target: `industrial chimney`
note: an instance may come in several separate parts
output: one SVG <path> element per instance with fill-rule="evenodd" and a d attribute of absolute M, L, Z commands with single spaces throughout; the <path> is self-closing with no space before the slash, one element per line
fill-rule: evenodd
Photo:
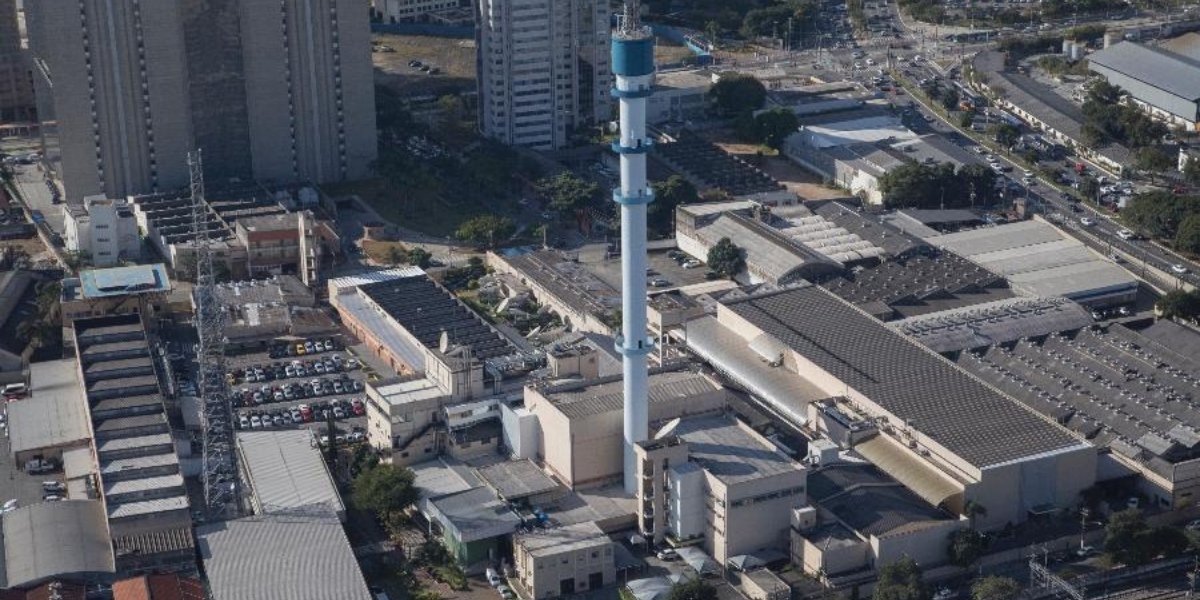
<path fill-rule="evenodd" d="M 639 0 L 627 0 L 618 22 L 612 45 L 612 66 L 616 82 L 611 94 L 619 100 L 620 138 L 611 146 L 620 157 L 621 186 L 614 193 L 614 199 L 621 207 L 622 303 L 622 330 L 616 341 L 616 350 L 623 356 L 624 430 L 624 485 L 626 493 L 633 494 L 637 491 L 634 444 L 648 438 L 647 359 L 655 344 L 647 335 L 646 312 L 647 205 L 655 198 L 647 183 L 646 155 L 652 144 L 646 130 L 646 102 L 652 91 L 654 76 L 654 39 L 650 29 L 640 24 Z"/>

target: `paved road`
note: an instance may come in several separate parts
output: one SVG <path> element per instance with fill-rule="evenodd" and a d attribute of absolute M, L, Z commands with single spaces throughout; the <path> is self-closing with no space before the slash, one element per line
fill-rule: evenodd
<path fill-rule="evenodd" d="M 41 211 L 52 229 L 61 235 L 64 230 L 64 210 L 65 204 L 54 204 L 52 195 L 42 172 L 34 165 L 16 165 L 14 182 L 20 193 L 32 209 Z"/>

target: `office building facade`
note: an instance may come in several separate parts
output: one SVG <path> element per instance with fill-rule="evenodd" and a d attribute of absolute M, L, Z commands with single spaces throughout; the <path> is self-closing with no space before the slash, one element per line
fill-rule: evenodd
<path fill-rule="evenodd" d="M 111 198 L 170 190 L 188 185 L 187 152 L 195 148 L 206 150 L 205 173 L 210 182 L 250 178 L 272 182 L 309 181 L 320 183 L 365 178 L 376 152 L 373 90 L 367 7 L 335 0 L 185 0 L 181 2 L 143 2 L 139 0 L 84 0 L 79 3 L 53 2 L 30 3 L 27 19 L 47 165 L 61 176 L 69 201 L 98 193 Z"/>
<path fill-rule="evenodd" d="M 609 93 L 611 83 L 609 5 L 601 0 L 477 0 L 477 61 L 481 132 L 506 144 L 546 150 L 565 147 L 573 130 L 611 120 L 613 106 Z"/>

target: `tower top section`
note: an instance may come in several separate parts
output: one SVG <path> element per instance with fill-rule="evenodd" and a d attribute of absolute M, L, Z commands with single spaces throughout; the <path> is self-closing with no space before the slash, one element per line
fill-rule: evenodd
<path fill-rule="evenodd" d="M 625 0 L 622 13 L 618 16 L 617 27 L 614 37 L 617 40 L 640 40 L 654 37 L 650 29 L 642 24 L 640 18 L 640 0 Z"/>
<path fill-rule="evenodd" d="M 652 75 L 655 71 L 654 58 L 654 37 L 650 27 L 643 25 L 640 20 L 640 8 L 638 0 L 626 0 L 622 14 L 618 16 L 617 28 L 613 35 L 612 54 L 612 72 L 619 77 L 643 77 Z"/>

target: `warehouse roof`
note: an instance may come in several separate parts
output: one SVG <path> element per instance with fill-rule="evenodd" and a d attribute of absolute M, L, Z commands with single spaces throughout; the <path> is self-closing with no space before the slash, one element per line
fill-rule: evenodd
<path fill-rule="evenodd" d="M 1053 226 L 1039 219 L 958 232 L 929 238 L 930 242 L 965 257 L 980 266 L 1007 278 L 1015 289 L 1032 296 L 1063 296 L 1075 299 L 1083 299 L 1113 292 L 1133 291 L 1137 286 L 1137 281 L 1129 272 L 1089 250 L 1080 242 L 1068 237 Z"/>
<path fill-rule="evenodd" d="M 729 416 L 707 416 L 683 419 L 673 432 L 687 442 L 690 460 L 697 462 L 708 472 L 728 485 L 786 474 L 802 472 L 802 468 L 740 422 Z"/>
<path fill-rule="evenodd" d="M 521 524 L 521 519 L 506 503 L 497 499 L 494 492 L 486 487 L 478 487 L 470 490 L 437 498 L 430 502 L 432 514 L 445 526 L 455 529 L 460 542 L 465 543 L 510 534 Z"/>
<path fill-rule="evenodd" d="M 568 418 L 578 418 L 623 410 L 623 379 L 620 375 L 591 380 L 583 383 L 574 383 L 549 387 L 541 393 Z M 648 403 L 666 402 L 711 393 L 719 388 L 704 375 L 688 370 L 661 370 L 648 375 Z"/>
<path fill-rule="evenodd" d="M 727 307 L 766 333 L 773 336 L 846 385 L 858 391 L 902 422 L 911 423 L 913 427 L 977 468 L 1078 447 L 1081 443 L 939 356 L 908 339 L 817 286 L 776 291 L 729 302 Z"/>
<path fill-rule="evenodd" d="M 10 447 L 14 454 L 42 448 L 59 447 L 89 439 L 88 416 L 84 398 L 76 376 L 78 361 L 72 358 L 31 364 L 31 396 L 24 400 L 8 404 Z"/>
<path fill-rule="evenodd" d="M 371 596 L 339 520 L 333 516 L 300 516 L 266 515 L 225 521 L 198 527 L 199 549 L 214 600 L 370 600 Z"/>
<path fill-rule="evenodd" d="M 585 522 L 576 524 L 548 529 L 538 529 L 530 533 L 518 535 L 514 539 L 514 544 L 523 548 L 530 556 L 553 556 L 612 544 L 612 542 L 594 522 Z"/>
<path fill-rule="evenodd" d="M 1190 101 L 1200 100 L 1200 61 L 1165 49 L 1128 41 L 1123 41 L 1088 55 L 1089 65 L 1105 67 L 1150 86 Z M 1125 90 L 1132 93 L 1136 90 Z"/>
<path fill-rule="evenodd" d="M 501 462 L 478 469 L 477 473 L 484 482 L 493 488 L 500 497 L 510 502 L 537 495 L 557 490 L 561 487 L 531 461 L 527 459 Z"/>
<path fill-rule="evenodd" d="M 344 505 L 310 429 L 295 430 L 238 432 L 237 442 L 253 491 L 264 511 L 268 513 L 321 505 L 336 513 L 344 512 Z"/>
<path fill-rule="evenodd" d="M 114 560 L 102 503 L 96 500 L 67 500 L 58 502 L 43 502 L 20 508 L 3 515 L 4 564 L 8 587 L 20 587 L 35 584 L 53 577 L 113 572 Z"/>
<path fill-rule="evenodd" d="M 382 314 L 358 294 L 345 294 L 338 297 L 340 309 L 351 315 L 364 329 L 368 331 L 385 346 L 388 351 L 401 359 L 412 369 L 419 372 L 425 369 L 425 358 L 424 349 L 414 344 L 400 331 L 391 325 L 387 315 Z"/>
<path fill-rule="evenodd" d="M 143 575 L 117 581 L 112 584 L 113 600 L 207 600 L 201 582 L 197 579 L 175 573 Z"/>

